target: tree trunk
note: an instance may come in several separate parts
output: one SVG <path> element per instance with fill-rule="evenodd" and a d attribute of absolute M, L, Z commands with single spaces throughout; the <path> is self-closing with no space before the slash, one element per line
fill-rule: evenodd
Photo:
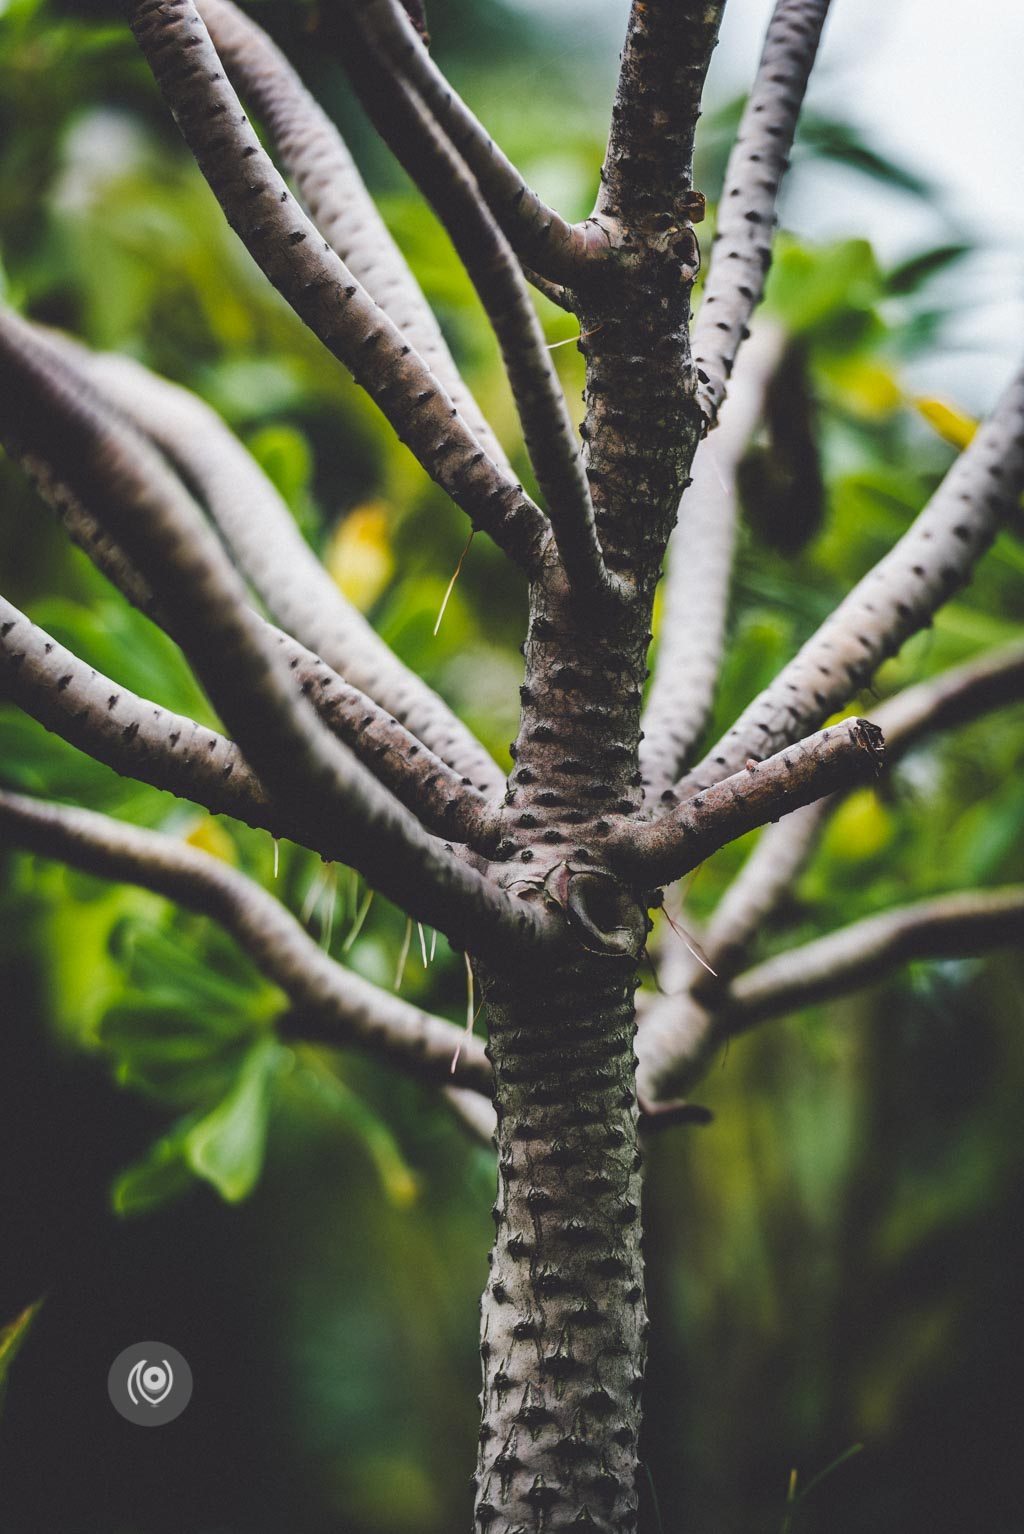
<path fill-rule="evenodd" d="M 641 902 L 602 868 L 599 848 L 607 814 L 633 811 L 639 802 L 636 759 L 645 640 L 631 613 L 607 624 L 600 635 L 562 593 L 536 588 L 527 646 L 523 714 L 497 855 L 505 860 L 507 889 L 560 904 L 580 942 L 578 955 L 554 968 L 486 972 L 484 977 L 498 1113 L 499 1180 L 491 1271 L 482 1306 L 483 1399 L 477 1513 L 479 1529 L 558 1528 L 630 1529 L 636 1521 L 635 1460 L 646 1326 L 640 1253 L 639 1175 L 633 1057 L 635 963 L 647 931 Z"/>
<path fill-rule="evenodd" d="M 679 242 L 693 239 L 668 217 L 666 239 L 627 241 L 613 280 L 578 300 L 587 382 L 584 440 L 595 514 L 608 567 L 628 581 L 634 599 L 612 609 L 568 596 L 557 573 L 533 587 L 522 714 L 497 852 L 509 893 L 558 904 L 580 946 L 556 967 L 502 971 L 492 966 L 483 974 L 498 1113 L 498 1192 L 490 1278 L 482 1302 L 483 1411 L 477 1484 L 477 1528 L 495 1534 L 525 1529 L 627 1531 L 637 1523 L 637 1447 L 647 1328 L 640 1243 L 640 1167 L 635 1090 L 634 992 L 655 893 L 631 888 L 611 874 L 601 854 L 610 820 L 644 813 L 639 760 L 640 722 L 654 588 L 699 431 L 688 366 L 688 284 L 680 281 Z"/>
<path fill-rule="evenodd" d="M 482 1305 L 483 1406 L 476 1515 L 480 1529 L 632 1529 L 636 1521 L 636 1447 L 647 1326 L 640 1249 L 640 1169 L 633 1084 L 633 963 L 588 957 L 545 976 L 487 976 L 492 1055 L 499 1085 L 498 1186 L 491 1270 Z"/>
<path fill-rule="evenodd" d="M 487 1006 L 497 1125 L 496 1235 L 482 1308 L 483 1387 L 476 1511 L 479 1534 L 633 1531 L 637 1522 L 637 1449 L 647 1330 L 642 1269 L 634 992 L 657 892 L 734 836 L 878 772 L 880 730 L 855 718 L 805 739 L 966 579 L 1024 484 L 1021 375 L 913 527 L 697 766 L 679 780 L 707 709 L 711 679 L 692 675 L 701 618 L 690 598 L 711 577 L 708 610 L 722 629 L 732 524 L 710 552 L 691 496 L 676 545 L 689 577 L 669 599 L 660 668 L 642 777 L 640 724 L 655 590 L 700 433 L 714 423 L 769 264 L 776 197 L 829 0 L 777 0 L 761 65 L 730 163 L 717 217 L 719 249 L 690 343 L 689 310 L 703 197 L 691 187 L 693 130 L 725 0 L 633 0 L 595 215 L 573 226 L 539 200 L 446 82 L 406 19 L 422 10 L 406 0 L 343 0 L 333 33 L 398 156 L 447 226 L 497 334 L 546 514 L 528 498 L 465 388 L 415 283 L 375 217 L 343 144 L 270 43 L 223 0 L 131 0 L 133 27 L 198 162 L 251 255 L 319 338 L 353 373 L 435 481 L 531 580 L 521 720 L 504 805 L 492 812 L 500 770 L 440 701 L 388 655 L 310 559 L 281 500 L 193 410 L 176 421 L 175 391 L 145 403 L 141 372 L 119 390 L 24 322 L 0 315 L 0 374 L 9 398 L 2 427 L 102 568 L 178 639 L 239 746 L 205 731 L 211 759 L 183 782 L 176 746 L 201 732 L 85 668 L 14 611 L 0 629 L 21 704 L 102 760 L 230 811 L 351 863 L 380 890 L 471 954 Z M 480 1044 L 338 969 L 267 895 L 190 848 L 92 816 L 0 793 L 0 824 L 27 845 L 104 875 L 118 874 L 219 918 L 293 1001 L 292 1036 L 339 1030 L 416 1073 L 452 1081 L 487 1093 L 492 1083 Z M 719 976 L 689 977 L 668 1019 L 647 1013 L 643 1101 L 695 1073 L 716 1041 L 808 996 L 828 994 L 898 958 L 1013 938 L 1024 906 L 1020 890 L 939 900 L 876 918 L 740 973 L 749 940 L 805 858 L 808 842 L 781 849 L 767 837 L 707 937 Z M 520 267 L 524 263 L 550 298 L 578 316 L 586 376 L 582 456 Z M 239 72 L 327 237 L 294 201 L 233 90 Z M 277 619 L 324 654 L 313 656 L 262 623 L 185 479 Z M 945 706 L 929 691 L 891 731 L 905 740 Z M 964 685 L 984 707 L 992 683 L 972 669 Z M 366 698 L 329 669 L 353 673 Z"/>

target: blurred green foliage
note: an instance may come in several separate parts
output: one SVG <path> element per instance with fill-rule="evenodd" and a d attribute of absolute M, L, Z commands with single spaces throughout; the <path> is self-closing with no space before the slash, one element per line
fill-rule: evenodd
<path fill-rule="evenodd" d="M 7 1319 L 53 1282 L 58 1287 L 22 1357 L 23 1408 L 12 1385 L 0 1522 L 14 1534 L 73 1527 L 76 1534 L 335 1529 L 433 1534 L 467 1520 L 476 1388 L 475 1298 L 483 1282 L 493 1168 L 430 1095 L 363 1060 L 277 1042 L 272 1023 L 285 1002 L 213 926 L 136 889 L 114 888 L 31 858 L 6 857 L 0 944 L 15 1069 L 5 1072 L 3 1222 L 13 1233 Z M 653 1150 L 647 1214 L 653 1331 L 647 1453 L 665 1530 L 1021 1529 L 1024 1517 L 1008 1424 L 1024 1403 L 1007 1361 L 1023 1339 L 1013 1281 L 1022 1253 L 1020 1095 L 1024 1082 L 1020 956 L 916 967 L 867 993 L 768 1030 L 730 1050 L 704 1087 L 714 1127 L 668 1135 Z M 0 3 L 0 278 L 6 300 L 99 346 L 127 351 L 210 399 L 247 443 L 332 569 L 360 554 L 358 599 L 388 642 L 450 700 L 503 761 L 514 728 L 524 593 L 486 540 L 476 539 L 436 638 L 434 619 L 465 540 L 464 524 L 248 262 L 179 144 L 113 6 Z M 712 728 L 722 729 L 907 526 L 954 456 L 908 398 L 902 370 L 921 350 L 945 345 L 949 288 L 972 244 L 936 212 L 934 244 L 887 272 L 862 238 L 818 248 L 782 235 L 767 305 L 798 343 L 811 398 L 825 499 L 789 554 L 753 473 L 737 568 L 732 640 Z M 766 953 L 909 897 L 1022 878 L 1024 716 L 1017 707 L 918 749 L 877 789 L 850 797 L 762 945 Z M 79 1345 L 84 1297 L 112 1335 L 166 1262 L 164 1306 L 219 1359 L 214 1331 L 238 1337 L 223 1378 L 256 1404 L 232 1441 L 213 1415 L 201 1418 L 210 1470 L 143 1461 L 113 1491 L 92 1472 L 107 1440 L 60 1404 L 53 1438 L 67 1469 L 41 1480 L 16 1471 L 37 1453 L 32 1402 L 55 1352 Z M 114 776 L 10 709 L 0 709 L 1 780 L 185 836 L 269 885 L 339 959 L 390 987 L 409 936 L 403 916 L 311 856 Z M 435 0 L 431 21 L 439 53 L 530 178 L 574 216 L 586 211 L 597 173 L 606 100 L 588 88 L 589 43 L 494 7 Z M 90 570 L 10 463 L 0 461 L 0 586 L 78 655 L 159 703 L 211 722 L 210 712 L 174 647 Z M 269 2 L 259 10 L 343 123 L 481 401 L 529 478 L 495 349 L 443 235 L 357 122 L 338 67 L 311 44 L 301 7 Z M 859 707 L 1019 633 L 1024 549 L 1006 534 L 965 592 L 883 669 Z M 837 120 L 807 123 L 796 159 L 833 159 L 920 201 L 933 192 Z M 462 960 L 413 933 L 402 993 L 456 1019 L 465 1008 Z M 700 869 L 689 894 L 697 917 L 710 909 L 750 848 L 748 838 Z M 715 192 L 739 106 L 729 103 L 703 124 L 701 183 Z M 801 1501 L 786 1500 L 792 1466 L 800 1487 L 859 1441 L 866 1447 Z M 575 347 L 553 351 L 571 400 L 583 385 Z M 571 318 L 538 300 L 551 343 L 573 338 Z M 216 1461 L 249 1455 L 244 1488 L 236 1462 L 221 1502 Z M 50 1102 L 65 1091 L 76 1104 L 77 1137 Z M 83 1170 L 78 1141 L 106 1148 Z M 188 1251 L 189 1277 L 164 1244 Z"/>

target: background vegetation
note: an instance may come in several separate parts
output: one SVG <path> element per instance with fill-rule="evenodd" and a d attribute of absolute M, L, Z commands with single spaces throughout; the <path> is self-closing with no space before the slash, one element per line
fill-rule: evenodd
<path fill-rule="evenodd" d="M 432 1096 L 360 1059 L 276 1043 L 272 1023 L 282 1001 L 210 925 L 161 901 L 1 850 L 0 1323 L 45 1296 L 7 1384 L 0 1422 L 0 1526 L 11 1534 L 436 1534 L 468 1524 L 477 1385 L 476 1301 L 484 1279 L 494 1169 Z M 734 1047 L 703 1084 L 713 1126 L 667 1133 L 654 1147 L 646 1207 L 653 1335 L 647 1414 L 647 1531 L 1024 1531 L 1020 1453 L 1024 1197 L 1022 959 L 919 965 L 854 1000 L 775 1025 Z M 452 700 L 502 760 L 513 729 L 523 594 L 485 541 L 475 541 L 436 637 L 438 606 L 465 542 L 461 521 L 252 268 L 189 161 L 112 6 L 11 0 L 0 6 L 0 277 L 6 300 L 99 346 L 128 351 L 216 404 L 281 488 L 310 540 L 395 649 Z M 732 649 L 715 722 L 724 726 L 909 522 L 972 427 L 966 415 L 910 395 L 905 370 L 923 351 L 941 354 L 978 235 L 935 205 L 934 239 L 900 267 L 885 269 L 863 239 L 816 248 L 787 235 L 771 279 L 770 307 L 795 339 L 789 382 L 746 469 Z M 807 936 L 907 897 L 1024 879 L 1024 712 L 1017 706 L 916 751 L 881 787 L 849 798 L 782 919 Z M 404 967 L 405 919 L 311 856 L 114 776 L 11 710 L 0 708 L 1 780 L 171 830 L 275 884 L 333 952 L 374 979 L 455 1018 L 465 1008 L 462 961 L 416 933 Z M 525 171 L 576 217 L 590 207 L 608 95 L 590 88 L 586 37 L 552 43 L 537 21 L 469 0 L 435 0 L 431 20 L 439 53 Z M 61 640 L 130 687 L 210 722 L 209 711 L 172 646 L 91 571 L 10 464 L 0 460 L 0 588 Z M 490 340 L 443 237 L 354 117 L 340 68 L 317 47 L 298 5 L 259 7 L 326 104 L 337 112 L 483 403 L 508 443 L 515 427 Z M 1024 546 L 1005 534 L 969 589 L 879 674 L 881 696 L 1020 632 Z M 191 1408 L 165 1433 L 137 1434 L 108 1409 L 105 1372 L 120 1347 L 145 1336 L 167 1339 L 190 1359 L 197 1383 Z M 800 156 L 850 166 L 921 207 L 935 204 L 933 190 L 845 127 L 839 101 L 834 120 L 810 120 Z M 700 185 L 714 198 L 737 102 L 704 120 Z M 690 892 L 698 916 L 745 853 L 741 844 L 701 868 Z M 573 345 L 555 351 L 571 398 L 582 385 Z M 572 318 L 544 307 L 551 342 L 572 340 Z M 863 1444 L 800 1502 L 786 1501 L 841 1454 Z"/>

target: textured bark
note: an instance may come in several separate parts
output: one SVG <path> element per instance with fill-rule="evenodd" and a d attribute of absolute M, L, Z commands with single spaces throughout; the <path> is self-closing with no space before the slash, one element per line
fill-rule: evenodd
<path fill-rule="evenodd" d="M 333 819 L 346 836 L 348 861 L 385 894 L 462 945 L 493 947 L 517 941 L 530 945 L 545 940 L 542 914 L 506 897 L 489 880 L 431 836 L 321 724 L 308 700 L 299 695 L 274 638 L 245 604 L 242 583 L 193 502 L 153 448 L 99 412 L 90 397 L 71 392 L 41 356 L 39 338 L 7 314 L 0 319 L 0 427 L 19 448 L 54 459 L 57 473 L 87 505 L 103 505 L 105 525 L 155 594 L 200 681 L 249 760 L 271 792 L 292 798 L 309 828 Z"/>
<path fill-rule="evenodd" d="M 156 376 L 129 358 L 92 354 L 76 345 L 66 359 L 166 453 L 204 502 L 241 569 L 274 619 L 352 684 L 400 720 L 410 732 L 483 793 L 499 793 L 505 779 L 485 749 L 445 703 L 393 653 L 343 595 L 298 530 L 286 504 L 249 453 L 209 406 L 192 393 Z"/>
<path fill-rule="evenodd" d="M 51 731 L 123 775 L 130 776 L 250 824 L 283 835 L 267 794 L 233 742 L 192 720 L 135 695 L 79 659 L 0 596 L 0 696 L 9 699 Z"/>
<path fill-rule="evenodd" d="M 535 194 L 444 77 L 428 53 L 422 39 L 397 0 L 342 0 L 341 9 L 344 25 L 359 27 L 385 65 L 411 86 L 476 178 L 483 198 L 518 257 L 544 278 L 566 281 L 578 275 L 586 262 L 600 255 L 608 240 L 598 225 L 570 225 Z M 338 39 L 342 52 L 347 39 L 342 31 Z"/>
<path fill-rule="evenodd" d="M 631 228 L 646 228 L 651 234 L 667 231 L 675 222 L 683 232 L 696 210 L 691 197 L 694 136 L 700 110 L 705 77 L 717 38 L 726 0 L 674 0 L 670 5 L 633 0 L 612 115 L 597 212 Z"/>
<path fill-rule="evenodd" d="M 298 693 L 307 698 L 322 721 L 430 831 L 486 851 L 496 822 L 491 801 L 361 691 L 345 683 L 320 657 L 251 611 L 247 618 L 265 646 L 278 646 Z M 60 672 L 53 643 L 42 631 L 13 627 L 25 617 L 7 603 L 9 628 L 2 648 L 6 659 L 19 670 L 18 703 L 73 744 L 97 754 L 117 770 L 178 792 L 176 770 L 160 757 L 177 725 L 167 724 L 166 730 L 151 721 L 148 711 L 172 719 L 157 706 L 122 689 L 123 707 L 135 709 L 135 721 L 147 718 L 149 750 L 159 753 L 153 760 L 133 754 L 129 736 L 119 747 L 93 716 L 91 691 L 106 685 L 109 693 L 120 685 L 85 668 L 70 652 L 62 651 L 67 681 Z M 45 499 L 59 511 L 72 537 L 128 600 L 188 650 L 189 627 L 174 624 L 135 565 L 82 504 L 36 457 L 15 453 Z M 310 828 L 287 818 L 287 805 L 276 804 L 274 833 L 306 842 L 325 856 L 335 857 L 322 835 L 309 842 Z M 263 813 L 240 784 L 236 804 L 242 820 Z M 207 774 L 198 774 L 195 799 L 214 809 L 213 785 Z M 49 690 L 61 683 L 69 691 L 61 698 L 51 698 Z M 225 741 L 215 748 L 226 757 L 238 747 Z M 179 734 L 186 740 L 196 724 L 186 719 Z M 167 768 L 171 781 L 158 781 L 150 773 L 163 774 Z M 26 645 L 34 661 L 25 665 Z M 261 786 L 258 793 L 273 803 Z"/>
<path fill-rule="evenodd" d="M 497 853 L 504 884 L 560 906 L 579 951 L 577 958 L 543 977 L 485 971 L 499 1119 L 499 1226 L 481 1318 L 486 1365 L 477 1526 L 500 1534 L 520 1528 L 626 1530 L 636 1519 L 636 1447 L 645 1322 L 639 1260 L 637 1119 L 632 1088 L 633 995 L 637 960 L 646 932 L 643 892 L 609 876 L 602 849 L 614 817 L 636 815 L 642 803 L 637 754 L 640 710 L 655 574 L 697 431 L 695 419 L 687 430 L 685 388 L 675 392 L 664 417 L 629 410 L 663 338 L 650 320 L 635 331 L 628 359 L 616 352 L 606 365 L 629 376 L 632 386 L 612 431 L 592 435 L 588 462 L 609 564 L 627 573 L 646 598 L 607 620 L 581 609 L 556 581 L 533 590 L 521 721 Z M 598 388 L 589 416 L 606 415 L 609 403 Z M 668 311 L 669 323 L 678 322 L 683 303 Z"/>
<path fill-rule="evenodd" d="M 532 588 L 522 714 L 497 856 L 507 867 L 502 881 L 560 906 L 580 952 L 543 978 L 485 970 L 499 1132 L 497 1236 L 481 1312 L 485 1375 L 476 1527 L 498 1534 L 533 1528 L 629 1531 L 637 1520 L 636 1453 L 646 1329 L 639 1237 L 637 1110 L 633 1091 L 636 964 L 649 925 L 644 908 L 654 892 L 609 870 L 605 848 L 615 820 L 636 818 L 644 805 L 639 764 L 640 713 L 654 589 L 700 429 L 688 340 L 689 294 L 697 256 L 688 223 L 689 143 L 684 131 L 676 160 L 663 156 L 656 218 L 649 197 L 615 196 L 630 134 L 655 176 L 654 134 L 644 108 L 669 107 L 662 94 L 680 82 L 679 69 L 665 77 L 647 46 L 646 7 L 636 6 L 630 21 L 601 215 L 616 227 L 615 256 L 584 271 L 573 293 L 587 366 L 584 456 L 605 563 L 636 593 L 622 611 L 600 615 L 551 579 Z M 699 27 L 701 79 L 718 25 Z M 683 28 L 676 59 L 692 35 Z"/>
<path fill-rule="evenodd" d="M 761 297 L 771 259 L 777 199 L 830 0 L 777 0 L 756 76 L 729 160 L 717 215 L 711 263 L 694 332 L 693 349 L 700 385 L 700 400 L 710 426 L 715 423 L 740 346 L 746 338 L 750 318 Z"/>
<path fill-rule="evenodd" d="M 477 1527 L 489 1531 L 631 1529 L 636 1521 L 636 1451 L 646 1332 L 640 1240 L 640 1169 L 633 1087 L 633 967 L 627 962 L 585 957 L 538 985 L 489 976 L 486 985 L 497 1093 L 499 1178 L 495 1209 L 496 1237 L 482 1309 L 483 1415 L 477 1483 Z"/>
<path fill-rule="evenodd" d="M 286 58 L 262 29 L 228 0 L 199 0 L 197 7 L 226 70 L 250 108 L 262 118 L 284 166 L 296 186 L 313 222 L 358 280 L 396 324 L 442 384 L 469 427 L 496 465 L 507 468 L 505 453 L 459 373 L 434 314 L 366 188 L 337 127 L 310 94 Z"/>
<path fill-rule="evenodd" d="M 881 730 L 866 720 L 853 718 L 827 729 L 759 763 L 751 760 L 742 772 L 699 792 L 662 818 L 627 830 L 616 828 L 609 841 L 608 854 L 613 866 L 660 886 L 682 876 L 727 842 L 830 793 L 877 776 L 883 762 L 884 746 Z"/>
<path fill-rule="evenodd" d="M 712 439 L 701 443 L 694 457 L 692 482 L 683 493 L 678 523 L 670 540 L 663 594 L 664 606 L 653 677 L 644 714 L 641 759 L 647 797 L 654 800 L 674 783 L 707 722 L 712 707 L 724 651 L 729 591 L 738 513 L 736 470 L 761 416 L 767 382 L 782 356 L 783 336 L 776 327 L 763 326 L 745 350 L 722 423 Z"/>
<path fill-rule="evenodd" d="M 1024 371 L 1017 374 L 972 442 L 953 465 L 935 494 L 900 541 L 858 584 L 698 766 L 675 787 L 677 797 L 684 798 L 736 771 L 749 756 L 760 760 L 819 724 L 868 682 L 883 660 L 895 653 L 909 636 L 927 625 L 938 608 L 964 585 L 1004 521 L 1013 513 L 1024 487 Z"/>
<path fill-rule="evenodd" d="M 134 693 L 80 660 L 0 596 L 0 692 L 57 735 L 121 773 L 283 837 L 301 841 L 305 826 L 291 814 L 288 801 L 275 800 L 265 789 L 232 740 Z M 311 699 L 320 717 L 430 830 L 454 840 L 485 844 L 495 820 L 488 804 L 403 729 L 286 634 L 276 634 L 297 688 Z M 343 850 L 327 828 L 328 842 L 318 836 L 316 850 L 328 857 Z"/>
<path fill-rule="evenodd" d="M 524 442 L 546 506 L 560 556 L 572 589 L 587 599 L 622 596 L 608 575 L 597 538 L 590 494 L 567 404 L 524 278 L 510 245 L 482 200 L 478 184 L 413 93 L 400 78 L 377 66 L 370 50 L 352 47 L 345 56 L 354 85 L 380 134 L 436 211 L 473 283 L 498 340 L 522 428 Z"/>
<path fill-rule="evenodd" d="M 312 703 L 320 720 L 374 773 L 375 778 L 415 815 L 425 828 L 452 841 L 469 843 L 478 851 L 487 851 L 494 837 L 497 823 L 495 809 L 485 796 L 417 740 L 399 721 L 381 711 L 373 701 L 345 682 L 318 657 L 284 633 L 274 633 L 297 686 Z"/>
<path fill-rule="evenodd" d="M 348 367 L 428 473 L 469 516 L 474 527 L 482 529 L 527 570 L 537 567 L 548 526 L 519 485 L 489 459 L 440 383 L 385 312 L 372 299 L 296 203 L 260 143 L 221 68 L 219 59 L 192 0 L 136 0 L 127 7 L 132 27 L 182 133 L 231 224 L 263 272 L 325 345 Z"/>
<path fill-rule="evenodd" d="M 635 1462 L 645 1327 L 639 1245 L 639 1166 L 632 1049 L 636 962 L 648 927 L 640 893 L 608 875 L 599 850 L 607 815 L 638 807 L 636 753 L 646 633 L 633 614 L 592 633 L 563 592 L 535 590 L 526 661 L 523 713 L 498 850 L 505 884 L 560 906 L 572 935 L 577 955 L 539 974 L 483 967 L 498 1115 L 499 1183 L 491 1274 L 481 1310 L 484 1382 L 476 1527 L 499 1534 L 521 1528 L 622 1530 L 633 1527 L 636 1515 Z"/>
<path fill-rule="evenodd" d="M 54 470 L 53 466 L 9 437 L 5 444 L 8 453 L 18 461 L 23 471 L 37 489 L 43 501 L 57 513 L 70 537 L 106 578 L 131 604 L 166 630 L 166 625 L 158 611 L 150 587 L 116 541 L 100 524 L 79 498 Z"/>

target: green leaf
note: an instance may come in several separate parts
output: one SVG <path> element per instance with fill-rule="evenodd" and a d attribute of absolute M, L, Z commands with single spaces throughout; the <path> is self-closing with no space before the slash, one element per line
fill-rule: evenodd
<path fill-rule="evenodd" d="M 882 296 L 882 282 L 875 256 L 867 240 L 851 239 L 813 248 L 782 237 L 768 282 L 767 303 L 793 334 L 814 334 L 817 343 L 842 352 L 853 349 L 881 334 L 884 328 L 874 310 Z"/>
<path fill-rule="evenodd" d="M 26 1338 L 43 1301 L 41 1299 L 27 1307 L 10 1323 L 0 1328 L 0 1406 L 1 1408 L 11 1367 Z"/>
<path fill-rule="evenodd" d="M 132 796 L 132 787 L 107 768 L 52 734 L 35 720 L 11 707 L 0 709 L 0 758 L 5 786 L 42 796 L 74 800 L 86 806 L 109 808 L 117 795 L 123 800 Z M 143 788 L 138 796 L 141 801 L 148 791 Z"/>
<path fill-rule="evenodd" d="M 149 1212 L 155 1208 L 178 1197 L 193 1185 L 193 1175 L 186 1159 L 184 1149 L 187 1127 L 179 1126 L 154 1144 L 144 1158 L 121 1173 L 115 1180 L 111 1193 L 112 1208 L 121 1216 L 133 1216 Z"/>
<path fill-rule="evenodd" d="M 159 996 L 160 1004 L 196 1014 L 239 1014 L 250 1020 L 269 1018 L 277 1010 L 281 993 L 262 979 L 249 960 L 223 931 L 211 923 L 178 913 L 168 925 L 128 918 L 111 933 L 111 951 L 124 965 L 132 988 L 152 1002 Z"/>
<path fill-rule="evenodd" d="M 302 385 L 298 371 L 288 359 L 240 355 L 225 359 L 207 370 L 203 377 L 203 391 L 218 412 L 237 425 L 259 419 L 263 414 L 295 409 L 302 399 Z"/>
<path fill-rule="evenodd" d="M 863 1451 L 865 1447 L 863 1443 L 855 1443 L 843 1451 L 828 1465 L 811 1479 L 804 1488 L 797 1499 L 798 1503 L 803 1502 L 813 1490 L 845 1463 Z"/>
<path fill-rule="evenodd" d="M 333 1061 L 327 1061 L 318 1049 L 307 1047 L 300 1051 L 300 1065 L 289 1080 L 293 1092 L 306 1099 L 303 1116 L 308 1122 L 309 1106 L 322 1106 L 353 1128 L 373 1161 L 384 1193 L 389 1203 L 397 1208 L 409 1208 L 416 1202 L 419 1190 L 417 1179 L 405 1158 L 395 1135 L 379 1113 L 338 1075 Z"/>
<path fill-rule="evenodd" d="M 912 196 L 934 202 L 935 189 L 930 180 L 897 163 L 867 143 L 852 125 L 805 112 L 801 116 L 798 140 L 799 149 L 820 158 L 829 159 Z"/>
<path fill-rule="evenodd" d="M 211 1183 L 225 1200 L 237 1203 L 249 1193 L 258 1178 L 264 1159 L 272 1077 L 286 1055 L 275 1041 L 264 1038 L 245 1052 L 240 1065 L 232 1074 L 227 1091 L 209 1112 L 192 1112 L 172 1126 L 139 1161 L 123 1171 L 113 1183 L 112 1206 L 117 1213 L 128 1216 L 145 1213 L 186 1193 L 196 1178 Z"/>
<path fill-rule="evenodd" d="M 184 1009 L 172 999 L 169 1003 L 158 995 L 145 999 L 130 999 L 107 1010 L 96 1031 L 99 1043 L 113 1055 L 118 1082 L 180 1109 L 206 1105 L 229 1089 L 240 1057 L 253 1037 L 253 1021 L 244 1015 L 204 1010 L 198 1013 Z"/>
<path fill-rule="evenodd" d="M 97 1036 L 103 1044 L 122 1054 L 137 1053 L 163 1058 L 177 1058 L 182 1054 L 209 1053 L 245 1037 L 252 1029 L 246 1017 L 221 1013 L 205 1013 L 201 1016 L 185 1013 L 177 1006 L 164 1004 L 158 999 L 127 999 L 109 1009 L 97 1029 Z"/>
<path fill-rule="evenodd" d="M 908 295 L 916 292 L 931 278 L 962 259 L 971 252 L 972 247 L 964 242 L 945 244 L 920 253 L 891 268 L 885 275 L 885 285 L 889 293 L 895 295 Z"/>
<path fill-rule="evenodd" d="M 233 1088 L 223 1100 L 188 1131 L 183 1145 L 189 1166 L 195 1174 L 213 1184 L 225 1200 L 237 1203 L 249 1193 L 259 1177 L 264 1157 L 269 1114 L 271 1080 L 283 1053 L 276 1041 L 262 1040 L 249 1051 Z"/>
<path fill-rule="evenodd" d="M 310 493 L 314 472 L 313 456 L 308 438 L 295 427 L 281 422 L 263 426 L 246 436 L 246 446 L 292 509 L 303 506 Z"/>

